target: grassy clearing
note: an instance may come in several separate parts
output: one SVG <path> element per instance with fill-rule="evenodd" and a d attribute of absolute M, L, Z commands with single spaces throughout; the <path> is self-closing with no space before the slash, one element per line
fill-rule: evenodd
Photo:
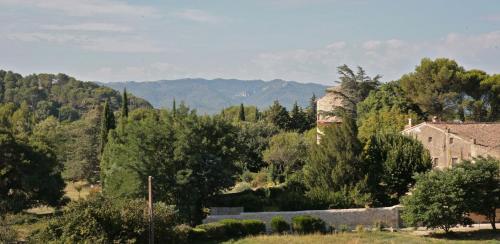
<path fill-rule="evenodd" d="M 470 244 L 479 242 L 484 243 L 500 243 L 500 232 L 484 231 L 480 231 L 476 232 L 468 232 L 468 234 L 456 233 L 454 235 L 448 236 L 439 235 L 430 237 L 424 237 L 402 232 L 398 233 L 384 232 L 347 233 L 327 235 L 313 234 L 315 235 L 304 235 L 300 236 L 296 235 L 265 235 L 245 238 L 239 240 L 226 242 L 226 243 L 239 244 L 280 244 L 284 243 L 289 244 L 300 244 L 305 243 L 309 244 L 340 243 L 356 244 L 369 243 L 400 243 L 409 244 L 432 243 L 459 243 Z"/>

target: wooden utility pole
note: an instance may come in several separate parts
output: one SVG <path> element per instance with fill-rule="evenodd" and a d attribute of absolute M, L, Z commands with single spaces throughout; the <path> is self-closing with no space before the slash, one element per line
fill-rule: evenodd
<path fill-rule="evenodd" d="M 154 231 L 153 204 L 152 184 L 152 176 L 148 176 L 148 203 L 149 231 L 149 244 L 154 244 Z"/>

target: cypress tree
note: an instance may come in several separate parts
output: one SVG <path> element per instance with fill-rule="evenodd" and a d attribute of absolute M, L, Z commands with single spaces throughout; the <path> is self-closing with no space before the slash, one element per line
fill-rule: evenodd
<path fill-rule="evenodd" d="M 126 88 L 124 88 L 122 97 L 121 122 L 120 124 L 121 128 L 120 128 L 122 133 L 123 132 L 125 131 L 125 126 L 127 121 L 129 109 L 128 111 L 128 105 L 129 101 L 127 95 Z"/>
<path fill-rule="evenodd" d="M 261 117 L 260 112 L 256 106 L 255 113 L 255 121 L 259 121 L 260 119 L 260 115 Z"/>
<path fill-rule="evenodd" d="M 173 101 L 172 108 L 173 117 L 176 117 L 176 109 L 177 111 L 176 106 L 176 101 L 174 97 Z"/>
<path fill-rule="evenodd" d="M 110 108 L 108 100 L 106 100 L 103 111 L 102 116 L 101 126 L 100 135 L 100 151 L 101 155 L 107 142 L 108 133 L 110 129 L 115 129 L 116 126 L 115 119 L 114 115 Z"/>
<path fill-rule="evenodd" d="M 127 95 L 126 89 L 125 87 L 123 91 L 122 102 L 122 115 L 124 118 L 128 118 L 128 111 L 129 113 L 128 105 L 129 101 Z"/>
<path fill-rule="evenodd" d="M 246 120 L 245 115 L 245 111 L 243 103 L 240 104 L 239 117 L 239 121 L 244 121 Z"/>

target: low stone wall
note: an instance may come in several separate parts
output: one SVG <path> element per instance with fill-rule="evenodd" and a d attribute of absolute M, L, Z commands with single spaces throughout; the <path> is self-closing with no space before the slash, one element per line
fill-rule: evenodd
<path fill-rule="evenodd" d="M 324 220 L 328 224 L 335 227 L 342 225 L 346 225 L 353 229 L 358 225 L 362 225 L 369 227 L 378 222 L 382 222 L 385 226 L 398 229 L 401 225 L 400 214 L 401 206 L 392 206 L 394 207 L 374 208 L 342 209 L 319 210 L 297 211 L 269 212 L 244 212 L 239 214 L 229 215 L 209 215 L 203 222 L 205 223 L 216 222 L 223 219 L 257 219 L 265 222 L 268 230 L 270 229 L 270 222 L 273 217 L 277 215 L 283 216 L 283 217 L 287 222 L 291 223 L 292 217 L 300 215 L 309 215 L 318 217 Z"/>

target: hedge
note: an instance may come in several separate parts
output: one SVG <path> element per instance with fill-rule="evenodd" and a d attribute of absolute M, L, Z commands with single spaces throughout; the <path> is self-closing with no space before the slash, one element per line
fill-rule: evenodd
<path fill-rule="evenodd" d="M 250 235 L 255 235 L 260 234 L 265 232 L 265 225 L 263 221 L 257 220 L 245 220 L 229 219 L 225 219 L 218 222 L 209 223 L 196 226 L 196 229 L 200 229 L 206 231 L 205 235 L 208 240 L 223 240 L 242 237 Z"/>
<path fill-rule="evenodd" d="M 322 219 L 308 215 L 299 215 L 301 216 L 296 216 L 292 218 L 292 228 L 294 232 L 301 234 L 317 233 L 318 232 L 324 233 L 327 231 L 326 228 L 326 224 Z"/>
<path fill-rule="evenodd" d="M 286 222 L 282 216 L 276 215 L 278 216 L 274 216 L 271 220 L 271 228 L 272 232 L 281 234 L 286 233 L 290 231 L 290 225 Z"/>

